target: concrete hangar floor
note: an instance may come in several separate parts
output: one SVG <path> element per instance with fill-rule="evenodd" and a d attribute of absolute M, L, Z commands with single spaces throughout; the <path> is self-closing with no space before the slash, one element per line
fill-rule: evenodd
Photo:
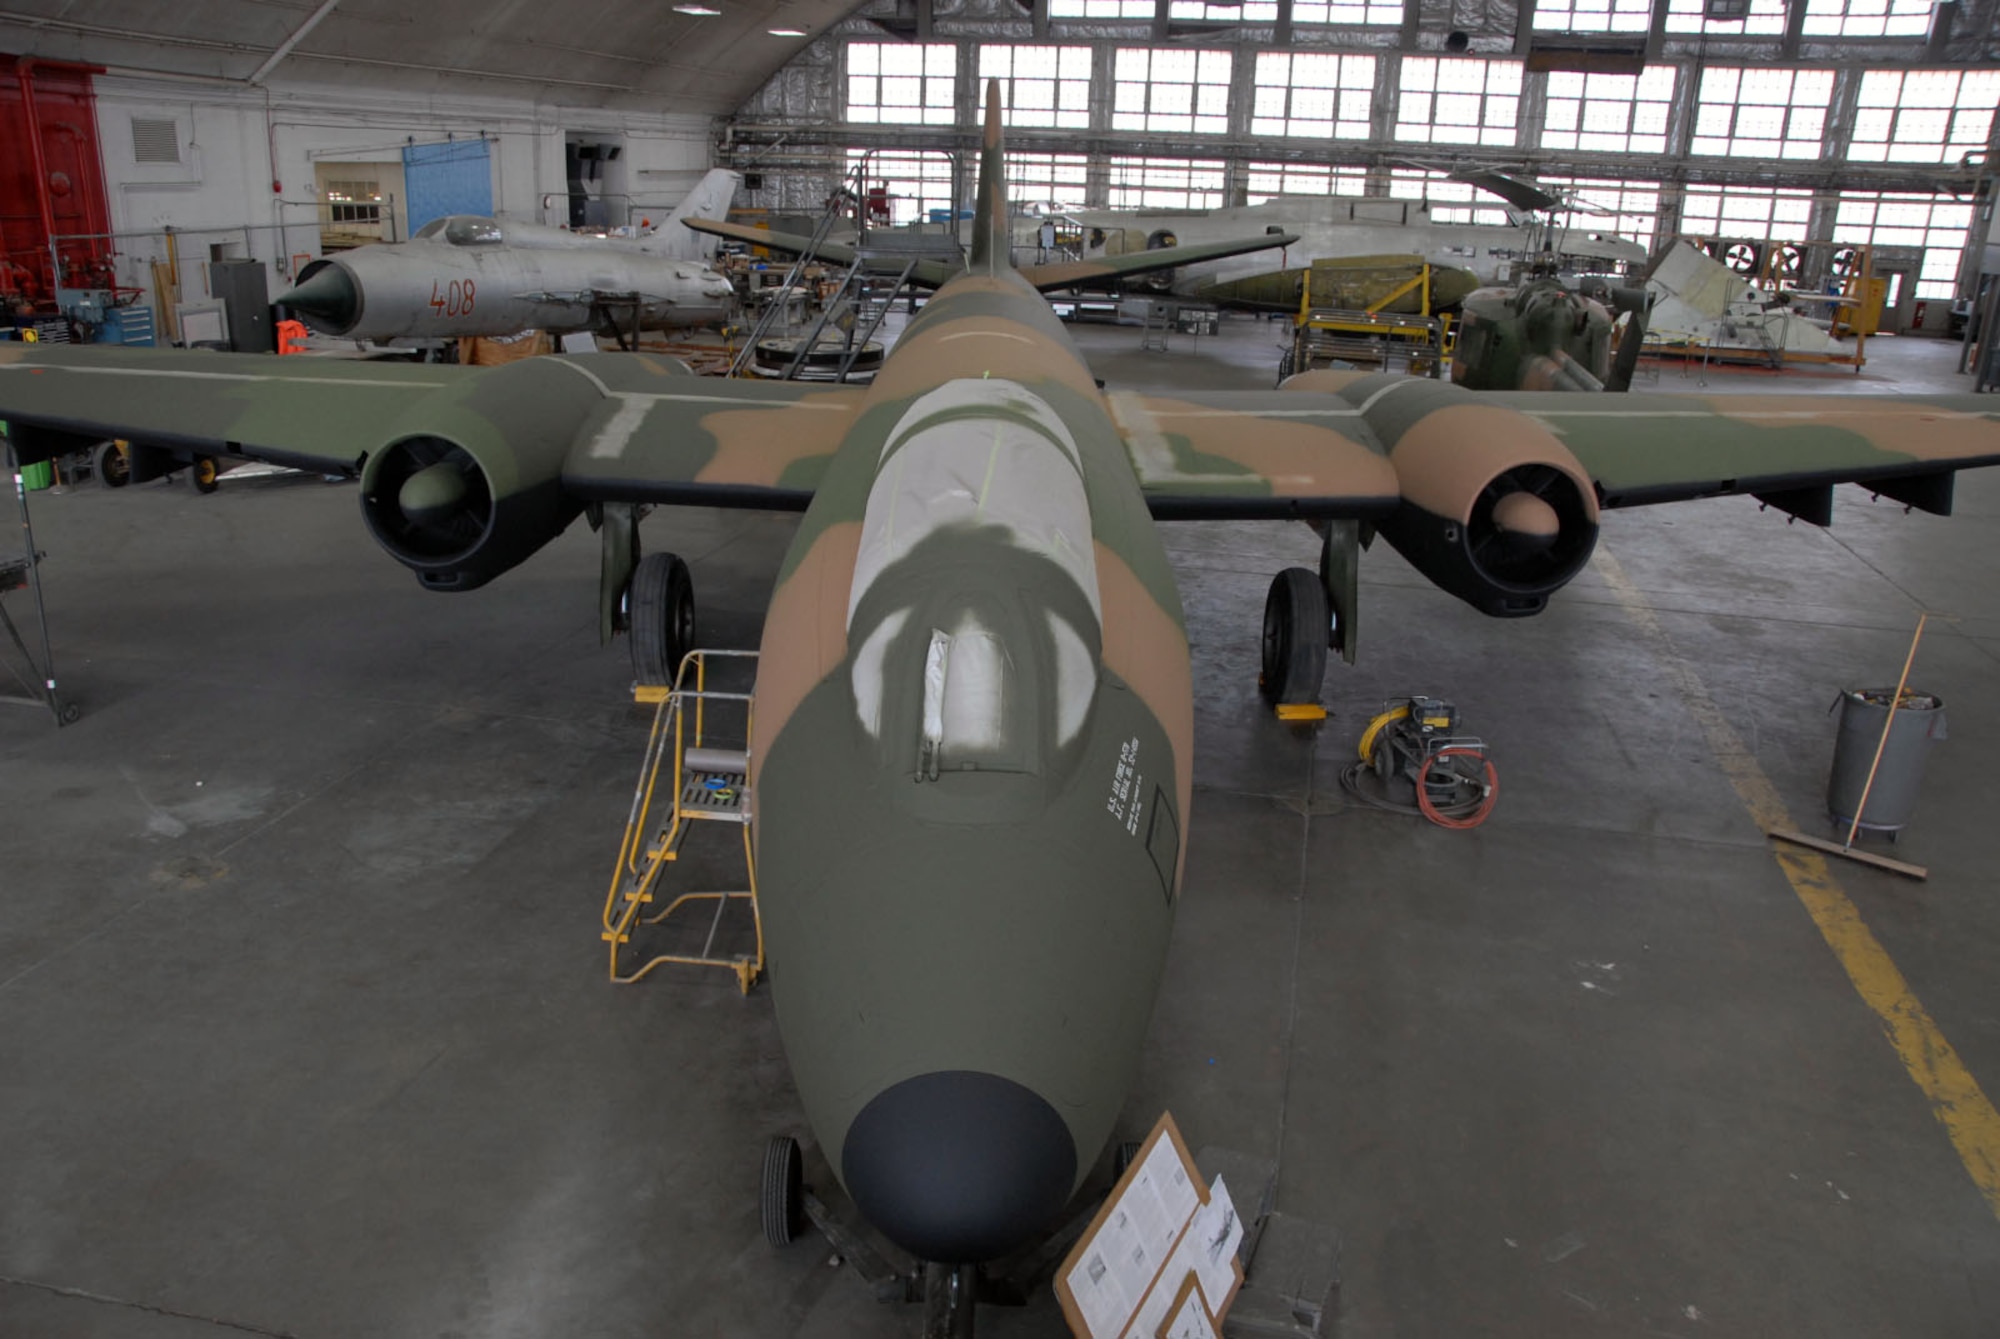
<path fill-rule="evenodd" d="M 1913 516 L 1847 488 L 1829 533 L 1729 500 L 1611 515 L 1594 565 L 1538 619 L 1493 622 L 1432 588 L 1383 546 L 1366 559 L 1362 662 L 1328 672 L 1329 723 L 1312 733 L 1278 724 L 1255 695 L 1258 615 L 1271 574 L 1317 553 L 1303 526 L 1194 524 L 1171 529 L 1197 661 L 1198 776 L 1183 910 L 1127 1133 L 1171 1108 L 1190 1139 L 1280 1158 L 1279 1207 L 1340 1230 L 1345 1277 L 1331 1334 L 1384 1335 L 1991 1335 L 2000 1331 L 1999 1164 L 1969 1172 L 1911 1067 L 2000 1090 L 2000 839 L 1992 761 L 2000 709 L 2000 471 L 1963 476 L 1954 519 Z M 4 1336 L 908 1336 L 918 1315 L 880 1306 L 811 1239 L 778 1252 L 758 1232 L 758 1167 L 766 1137 L 803 1128 L 763 990 L 744 999 L 725 972 L 608 985 L 595 923 L 644 735 L 623 649 L 595 645 L 596 540 L 583 526 L 492 587 L 465 598 L 429 595 L 365 537 L 350 486 L 230 476 L 214 497 L 160 484 L 35 499 L 61 677 L 85 714 L 67 730 L 26 709 L 0 713 L 0 1326 Z M 1951 721 L 1898 854 L 1931 867 L 1927 885 L 1845 863 L 1803 896 L 1772 857 L 1745 794 L 1818 832 L 1837 688 L 1894 681 L 1919 606 L 1958 616 L 1927 633 L 1913 682 L 1945 698 Z M 1355 806 L 1335 778 L 1380 703 L 1415 691 L 1454 700 L 1498 761 L 1503 798 L 1486 826 L 1463 834 Z M 708 644 L 752 647 L 791 518 L 666 510 L 647 521 L 647 542 L 691 559 Z M 1279 327 L 1235 318 L 1221 336 L 1142 355 L 1136 328 L 1078 332 L 1113 387 L 1268 386 Z M 1708 376 L 1711 387 L 1839 393 L 1955 386 L 1950 346 L 1882 339 L 1862 377 Z M 1850 955 L 1866 989 L 1905 1023 L 1893 1038 L 1814 923 L 1851 904 L 1887 956 Z M 1025 1312 L 983 1311 L 982 1334 L 1052 1336 L 1061 1325 L 1046 1297 Z M 1996 1139 L 1968 1099 L 1946 1112 L 1973 1156 Z M 1956 1052 L 1919 1054 L 1915 999 Z"/>

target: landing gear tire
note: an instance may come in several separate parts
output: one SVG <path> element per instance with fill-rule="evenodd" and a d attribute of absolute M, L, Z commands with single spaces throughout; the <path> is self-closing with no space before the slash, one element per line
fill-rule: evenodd
<path fill-rule="evenodd" d="M 219 486 L 219 470 L 213 458 L 201 456 L 195 458 L 189 472 L 191 481 L 195 489 L 202 494 L 213 494 Z"/>
<path fill-rule="evenodd" d="M 788 1136 L 775 1136 L 767 1144 L 762 1176 L 761 1215 L 764 1235 L 772 1246 L 787 1246 L 802 1232 L 805 1223 L 802 1155 L 797 1140 Z"/>
<path fill-rule="evenodd" d="M 632 665 L 637 681 L 649 685 L 671 685 L 685 654 L 695 646 L 696 620 L 691 577 L 685 562 L 676 555 L 664 552 L 645 555 L 634 571 L 626 594 L 626 615 L 630 630 Z"/>
<path fill-rule="evenodd" d="M 1301 566 L 1282 570 L 1272 581 L 1264 612 L 1262 642 L 1262 669 L 1259 685 L 1265 698 L 1275 704 L 1309 704 L 1317 701 L 1326 666 L 1330 625 L 1326 593 L 1315 573 Z"/>
<path fill-rule="evenodd" d="M 130 464 L 115 442 L 107 441 L 97 446 L 92 456 L 92 466 L 93 472 L 102 485 L 109 488 L 125 487 L 130 478 Z"/>

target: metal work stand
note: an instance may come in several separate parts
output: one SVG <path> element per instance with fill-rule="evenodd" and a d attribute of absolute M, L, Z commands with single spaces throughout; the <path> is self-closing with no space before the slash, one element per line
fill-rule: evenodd
<path fill-rule="evenodd" d="M 75 721 L 80 714 L 77 705 L 63 703 L 59 694 L 52 661 L 45 603 L 39 577 L 38 561 L 40 556 L 35 549 L 24 480 L 10 441 L 5 455 L 20 516 L 22 548 L 19 556 L 0 557 L 0 622 L 27 669 L 26 675 L 10 661 L 4 662 L 10 675 L 24 690 L 19 693 L 0 693 L 0 702 L 47 707 L 59 726 Z M 4 596 L 13 590 L 31 590 L 42 649 L 38 662 L 5 607 Z"/>

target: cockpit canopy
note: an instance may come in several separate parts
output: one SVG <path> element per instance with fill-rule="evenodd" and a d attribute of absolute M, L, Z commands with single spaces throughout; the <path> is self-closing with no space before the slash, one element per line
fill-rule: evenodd
<path fill-rule="evenodd" d="M 446 243 L 456 246 L 502 245 L 506 240 L 503 230 L 495 219 L 479 216 L 455 215 L 437 219 L 425 225 L 414 234 L 414 240 L 432 240 L 441 236 Z"/>

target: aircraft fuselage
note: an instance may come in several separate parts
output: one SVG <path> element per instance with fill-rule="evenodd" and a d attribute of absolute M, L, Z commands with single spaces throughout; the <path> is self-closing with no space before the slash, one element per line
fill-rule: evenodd
<path fill-rule="evenodd" d="M 1192 720 L 1188 646 L 1173 577 L 1124 448 L 1086 366 L 1046 304 L 1018 274 L 964 276 L 943 287 L 899 341 L 821 482 L 783 567 L 764 631 L 754 743 L 760 898 L 779 1026 L 813 1131 L 863 1213 L 920 1259 L 967 1262 L 1002 1255 L 1050 1225 L 1108 1139 L 1135 1070 L 1162 969 L 1175 902 L 1189 793 Z"/>

